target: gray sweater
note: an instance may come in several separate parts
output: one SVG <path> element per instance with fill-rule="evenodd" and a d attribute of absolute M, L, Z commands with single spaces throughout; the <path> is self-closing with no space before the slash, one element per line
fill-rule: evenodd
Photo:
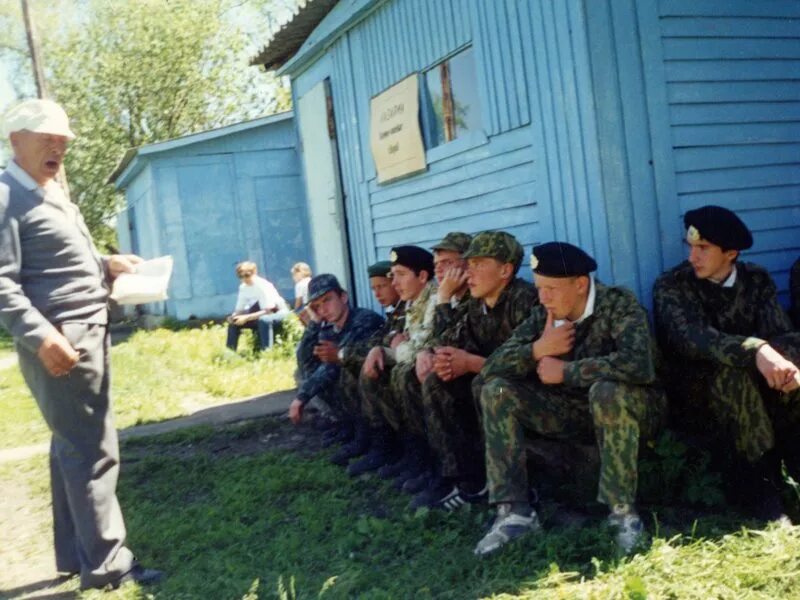
<path fill-rule="evenodd" d="M 0 324 L 10 331 L 17 343 L 35 353 L 46 336 L 54 331 L 54 325 L 67 321 L 105 324 L 107 320 L 108 285 L 105 259 L 98 254 L 77 206 L 67 200 L 56 183 L 52 181 L 43 189 L 13 162 L 0 176 Z"/>

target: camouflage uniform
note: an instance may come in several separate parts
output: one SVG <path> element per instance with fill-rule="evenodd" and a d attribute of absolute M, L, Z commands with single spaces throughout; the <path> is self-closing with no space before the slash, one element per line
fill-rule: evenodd
<path fill-rule="evenodd" d="M 404 331 L 410 338 L 394 349 L 384 346 L 384 370 L 378 378 L 374 380 L 362 375 L 359 382 L 364 413 L 373 427 L 379 427 L 387 423 L 396 431 L 412 430 L 417 433 L 424 433 L 421 412 L 421 403 L 404 402 L 404 398 L 421 397 L 421 389 L 415 373 L 415 365 L 416 355 L 427 343 L 432 331 L 437 289 L 435 281 L 430 281 L 423 289 L 419 296 L 406 311 Z"/>
<path fill-rule="evenodd" d="M 360 395 L 358 390 L 360 373 L 365 359 L 370 349 L 375 346 L 388 346 L 395 335 L 403 330 L 405 321 L 405 302 L 399 301 L 392 311 L 387 310 L 386 319 L 380 329 L 367 339 L 359 341 L 341 349 L 342 353 L 342 364 L 340 385 L 344 396 L 343 400 L 350 414 L 357 415 L 362 413 Z"/>
<path fill-rule="evenodd" d="M 792 332 L 790 320 L 777 301 L 776 287 L 765 269 L 751 263 L 736 263 L 736 280 L 732 287 L 727 288 L 707 280 L 698 279 L 689 263 L 685 262 L 659 277 L 654 286 L 655 321 L 660 343 L 670 360 L 670 386 L 681 423 L 691 429 L 718 432 L 722 437 L 722 442 L 735 444 L 736 451 L 752 463 L 776 445 L 776 436 L 784 443 L 795 438 L 800 427 L 800 391 L 782 395 L 769 389 L 756 367 L 755 358 L 759 347 L 766 341 L 782 354 L 797 364 L 800 357 L 800 332 Z"/>
<path fill-rule="evenodd" d="M 648 327 L 647 314 L 630 291 L 595 281 L 596 298 L 593 313 L 575 326 L 575 339 L 572 351 L 565 357 L 564 384 L 546 385 L 540 382 L 532 356 L 532 344 L 543 332 L 547 316 L 544 306 L 535 306 L 532 314 L 488 360 L 481 374 L 486 381 L 481 393 L 486 449 L 486 464 L 491 502 L 528 502 L 525 439 L 526 429 L 550 437 L 588 440 L 595 438 L 600 450 L 601 464 L 598 500 L 608 505 L 633 504 L 636 493 L 639 438 L 652 438 L 662 424 L 666 407 L 666 396 L 656 384 L 655 347 Z"/>
<path fill-rule="evenodd" d="M 433 372 L 423 383 L 423 402 L 428 441 L 440 462 L 442 476 L 455 479 L 479 480 L 483 478 L 483 436 L 480 425 L 479 404 L 483 379 L 471 372 L 446 383 Z M 537 290 L 528 282 L 515 277 L 501 293 L 494 307 L 489 308 L 482 299 L 470 298 L 455 309 L 449 304 L 437 305 L 437 315 L 445 322 L 452 322 L 452 326 L 437 337 L 437 345 L 455 347 L 486 358 L 509 338 L 516 327 L 529 317 L 532 309 L 538 302 Z"/>
<path fill-rule="evenodd" d="M 319 325 L 316 331 L 306 332 L 298 350 L 298 358 L 303 353 L 304 362 L 301 366 L 301 371 L 306 374 L 296 396 L 305 404 L 317 395 L 328 404 L 338 417 L 349 417 L 344 401 L 340 384 L 340 374 L 342 370 L 339 364 L 322 362 L 313 355 L 313 346 L 322 340 L 329 340 L 337 343 L 341 349 L 368 338 L 381 327 L 383 320 L 375 311 L 359 308 L 351 308 L 347 320 L 341 329 L 326 323 Z"/>

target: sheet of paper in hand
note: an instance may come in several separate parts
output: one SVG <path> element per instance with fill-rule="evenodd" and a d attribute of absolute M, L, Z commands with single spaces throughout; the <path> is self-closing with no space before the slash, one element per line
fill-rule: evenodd
<path fill-rule="evenodd" d="M 136 273 L 122 273 L 114 281 L 110 298 L 120 304 L 141 304 L 160 301 L 167 299 L 167 291 L 173 267 L 173 256 L 164 256 L 136 264 Z"/>

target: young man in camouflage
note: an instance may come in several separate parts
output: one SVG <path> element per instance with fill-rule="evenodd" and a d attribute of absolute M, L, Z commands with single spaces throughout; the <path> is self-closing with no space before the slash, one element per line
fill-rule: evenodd
<path fill-rule="evenodd" d="M 474 549 L 477 556 L 493 552 L 509 541 L 539 527 L 538 516 L 528 503 L 529 492 L 525 446 L 525 430 L 547 437 L 596 440 L 601 456 L 598 501 L 612 508 L 608 523 L 617 528 L 617 544 L 628 553 L 640 538 L 643 526 L 634 508 L 637 483 L 637 463 L 640 438 L 652 438 L 662 423 L 667 398 L 656 384 L 655 348 L 648 326 L 647 313 L 628 289 L 604 286 L 592 276 L 597 263 L 581 249 L 567 243 L 553 242 L 534 247 L 531 262 L 540 303 L 505 343 L 489 357 L 481 373 L 485 380 L 481 393 L 490 502 L 498 505 L 497 517 L 491 529 Z"/>
<path fill-rule="evenodd" d="M 391 283 L 391 261 L 380 261 L 369 266 L 367 270 L 371 289 L 376 300 L 385 309 L 386 319 L 381 327 L 368 339 L 340 348 L 339 353 L 342 367 L 341 374 L 341 385 L 345 407 L 357 423 L 354 439 L 336 452 L 330 459 L 334 464 L 345 465 L 352 459 L 365 453 L 369 447 L 369 425 L 363 412 L 358 385 L 360 373 L 369 350 L 374 347 L 385 345 L 391 348 L 401 341 L 405 317 L 405 305 Z"/>
<path fill-rule="evenodd" d="M 378 470 L 379 477 L 386 479 L 395 478 L 394 486 L 410 493 L 416 493 L 428 485 L 432 468 L 431 453 L 426 441 L 421 384 L 432 370 L 432 339 L 449 325 L 447 312 L 444 319 L 437 310 L 433 318 L 432 332 L 415 356 L 415 369 L 406 371 L 402 379 L 398 378 L 395 388 L 396 400 L 402 407 L 405 422 L 411 424 L 412 430 L 402 434 L 403 456 L 393 464 L 386 465 Z M 450 306 L 454 308 L 463 303 L 469 296 L 466 281 L 466 262 L 462 256 L 472 239 L 471 235 L 461 232 L 449 232 L 442 240 L 432 247 L 434 272 L 438 287 L 433 302 Z"/>
<path fill-rule="evenodd" d="M 754 264 L 737 261 L 740 252 L 752 246 L 752 235 L 744 223 L 730 210 L 716 206 L 706 206 L 686 213 L 684 220 L 689 251 L 688 260 L 662 275 L 654 285 L 655 320 L 659 337 L 674 376 L 670 378 L 676 424 L 719 437 L 712 444 L 731 470 L 728 480 L 741 483 L 736 495 L 765 519 L 780 518 L 783 510 L 777 490 L 780 484 L 780 463 L 783 458 L 794 478 L 800 477 L 800 445 L 797 440 L 800 429 L 800 370 L 800 333 L 792 331 L 790 320 L 778 303 L 775 285 L 766 270 Z"/>
<path fill-rule="evenodd" d="M 350 464 L 347 470 L 351 476 L 356 476 L 398 461 L 400 450 L 398 443 L 400 436 L 407 433 L 421 435 L 423 424 L 407 422 L 398 390 L 414 371 L 416 354 L 427 341 L 431 333 L 435 306 L 436 284 L 433 278 L 433 257 L 430 252 L 416 246 L 399 246 L 392 248 L 390 255 L 393 285 L 406 305 L 405 325 L 400 342 L 393 347 L 384 345 L 373 347 L 365 359 L 359 383 L 364 412 L 370 423 L 370 438 L 372 442 L 369 452 L 359 460 Z"/>
<path fill-rule="evenodd" d="M 500 231 L 479 233 L 472 241 L 464 255 L 468 264 L 466 274 L 470 294 L 466 302 L 455 309 L 450 303 L 439 303 L 436 308 L 437 318 L 451 325 L 436 340 L 436 348 L 430 352 L 433 368 L 422 386 L 425 420 L 429 444 L 434 452 L 437 473 L 426 490 L 417 495 L 412 502 L 412 507 L 429 506 L 452 510 L 468 502 L 475 502 L 485 498 L 485 476 L 483 436 L 480 423 L 479 402 L 483 379 L 478 375 L 488 356 L 510 337 L 515 328 L 530 316 L 532 308 L 538 303 L 537 293 L 532 285 L 516 276 L 524 256 L 523 248 L 511 234 Z"/>
<path fill-rule="evenodd" d="M 322 398 L 340 420 L 353 426 L 351 417 L 345 407 L 340 386 L 341 361 L 339 357 L 339 350 L 369 337 L 382 326 L 383 319 L 372 310 L 349 307 L 347 294 L 341 287 L 336 277 L 330 274 L 322 274 L 313 278 L 309 283 L 309 306 L 320 319 L 319 332 L 312 352 L 317 362 L 316 367 L 300 386 L 296 397 L 290 405 L 289 416 L 293 423 L 298 424 L 302 419 L 305 405 L 315 396 Z"/>

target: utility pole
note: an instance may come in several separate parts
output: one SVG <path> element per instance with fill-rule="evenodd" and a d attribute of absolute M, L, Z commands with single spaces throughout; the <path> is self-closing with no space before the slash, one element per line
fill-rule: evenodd
<path fill-rule="evenodd" d="M 31 57 L 33 70 L 37 91 L 37 96 L 41 99 L 47 98 L 48 94 L 39 45 L 35 27 L 28 2 L 28 0 L 21 0 L 21 4 L 22 8 L 28 44 Z M 65 170 L 62 162 L 57 178 L 63 189 L 65 195 L 69 200 L 70 196 L 70 191 Z"/>

